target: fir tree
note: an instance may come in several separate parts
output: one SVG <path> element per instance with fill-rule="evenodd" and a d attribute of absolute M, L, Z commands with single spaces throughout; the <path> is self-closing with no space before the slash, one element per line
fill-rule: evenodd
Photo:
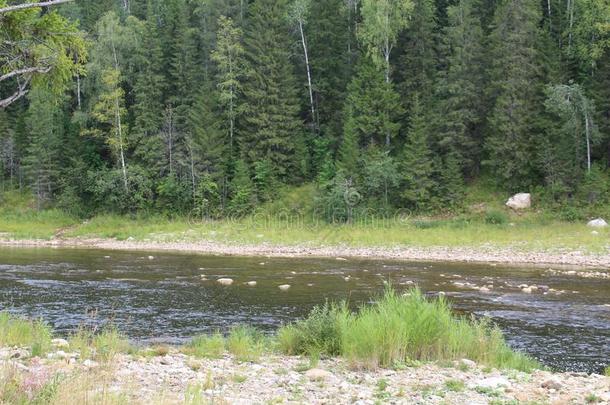
<path fill-rule="evenodd" d="M 288 28 L 285 16 L 287 11 L 285 0 L 260 0 L 252 5 L 251 14 L 246 32 L 245 47 L 250 69 L 248 80 L 243 85 L 246 113 L 244 119 L 245 123 L 241 132 L 241 149 L 246 162 L 252 169 L 256 163 L 268 160 L 272 163 L 278 178 L 286 180 L 294 179 L 297 174 L 295 162 L 301 159 L 295 156 L 295 146 L 298 137 L 303 137 L 303 125 L 298 115 L 300 108 L 292 65 L 290 61 L 290 41 L 286 34 Z"/>
<path fill-rule="evenodd" d="M 428 127 L 421 104 L 417 95 L 416 95 L 412 104 L 412 108 L 411 121 L 407 135 L 407 139 L 402 151 L 400 159 L 400 169 L 402 190 L 401 199 L 407 207 L 421 209 L 428 209 L 432 196 L 434 184 L 432 179 L 433 173 L 432 157 L 428 142 Z"/>
<path fill-rule="evenodd" d="M 534 175 L 534 156 L 532 152 L 533 140 L 536 136 L 534 119 L 541 111 L 540 94 L 542 89 L 536 80 L 541 71 L 538 62 L 537 40 L 539 36 L 538 23 L 541 19 L 539 3 L 517 0 L 503 0 L 496 11 L 493 30 L 491 34 L 491 47 L 492 67 L 490 78 L 493 84 L 491 89 L 494 106 L 488 118 L 488 132 L 485 146 L 488 155 L 484 163 L 489 167 L 498 183 L 505 185 L 512 189 L 516 189 L 532 183 Z"/>

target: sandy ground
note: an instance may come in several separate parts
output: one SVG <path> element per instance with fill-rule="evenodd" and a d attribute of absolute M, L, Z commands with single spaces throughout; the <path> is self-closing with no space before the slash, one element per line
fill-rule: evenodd
<path fill-rule="evenodd" d="M 59 247 L 75 247 L 114 250 L 163 251 L 186 252 L 200 254 L 244 256 L 289 257 L 371 258 L 424 261 L 475 262 L 483 263 L 516 264 L 557 265 L 582 266 L 610 269 L 610 251 L 604 254 L 593 254 L 580 251 L 529 251 L 518 249 L 484 246 L 475 248 L 469 247 L 411 247 L 403 246 L 391 248 L 373 247 L 329 246 L 297 246 L 261 244 L 250 245 L 240 244 L 228 244 L 204 240 L 195 242 L 157 242 L 121 241 L 110 239 L 64 239 L 42 240 L 5 240 L 0 240 L 0 246 Z"/>

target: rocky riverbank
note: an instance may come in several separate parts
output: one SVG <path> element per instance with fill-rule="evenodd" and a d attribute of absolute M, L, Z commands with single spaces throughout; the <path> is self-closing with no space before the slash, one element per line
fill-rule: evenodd
<path fill-rule="evenodd" d="M 85 399 L 89 403 L 177 404 L 182 403 L 196 404 L 205 403 L 256 404 L 260 403 L 359 404 L 391 403 L 400 404 L 487 404 L 528 403 L 561 404 L 610 403 L 610 378 L 596 374 L 572 373 L 555 374 L 547 371 L 536 371 L 530 374 L 513 371 L 502 371 L 481 367 L 467 359 L 443 365 L 432 364 L 406 365 L 389 370 L 364 371 L 352 369 L 346 361 L 335 359 L 323 360 L 313 366 L 304 358 L 267 355 L 258 362 L 239 362 L 228 354 L 218 359 L 198 359 L 184 354 L 175 349 L 132 355 L 118 354 L 106 363 L 79 359 L 79 355 L 58 350 L 49 354 L 44 358 L 28 358 L 21 349 L 0 349 L 0 401 L 9 388 L 21 390 L 32 398 L 51 384 L 55 384 L 51 403 L 76 404 Z"/>
<path fill-rule="evenodd" d="M 279 257 L 300 257 L 371 258 L 402 260 L 460 262 L 509 264 L 560 265 L 581 266 L 610 269 L 610 250 L 604 255 L 572 250 L 532 251 L 513 248 L 489 246 L 469 247 L 429 247 L 399 246 L 391 248 L 379 247 L 325 246 L 256 244 L 229 244 L 203 240 L 195 242 L 170 242 L 102 239 L 58 238 L 50 240 L 20 240 L 0 239 L 0 246 L 61 247 L 69 247 L 92 248 L 112 250 L 169 251 L 219 255 Z"/>

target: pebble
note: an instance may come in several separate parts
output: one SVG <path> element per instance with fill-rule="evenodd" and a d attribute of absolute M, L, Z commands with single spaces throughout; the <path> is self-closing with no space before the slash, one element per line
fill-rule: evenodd
<path fill-rule="evenodd" d="M 283 291 L 286 291 L 290 289 L 291 287 L 290 285 L 286 284 L 284 285 L 280 285 L 278 288 Z"/>
<path fill-rule="evenodd" d="M 230 278 L 221 278 L 217 280 L 218 283 L 222 285 L 228 286 L 233 284 L 234 280 Z"/>
<path fill-rule="evenodd" d="M 257 282 L 255 281 L 250 281 L 246 283 L 248 286 L 253 287 L 257 285 Z"/>

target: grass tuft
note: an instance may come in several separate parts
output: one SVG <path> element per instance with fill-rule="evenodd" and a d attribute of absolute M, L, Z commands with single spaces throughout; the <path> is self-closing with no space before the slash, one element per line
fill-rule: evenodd
<path fill-rule="evenodd" d="M 40 356 L 46 354 L 51 348 L 52 331 L 48 325 L 39 320 L 26 320 L 12 315 L 6 312 L 0 312 L 0 346 L 10 346 L 25 347 L 29 348 L 32 356 Z"/>
<path fill-rule="evenodd" d="M 254 328 L 246 326 L 238 326 L 232 329 L 227 340 L 227 348 L 230 353 L 233 354 L 238 361 L 249 362 L 257 362 L 265 349 L 265 340 L 262 334 Z"/>
<path fill-rule="evenodd" d="M 417 361 L 442 361 L 470 358 L 479 363 L 499 368 L 508 368 L 527 371 L 540 366 L 537 362 L 522 354 L 511 350 L 506 343 L 500 330 L 485 320 L 468 319 L 455 317 L 446 301 L 442 297 L 433 301 L 426 299 L 418 288 L 411 290 L 408 294 L 399 295 L 391 288 L 373 305 L 363 307 L 356 313 L 352 313 L 346 305 L 326 305 L 314 310 L 309 318 L 284 327 L 278 332 L 279 346 L 285 354 L 307 354 L 316 353 L 330 356 L 341 355 L 350 360 L 354 366 L 366 368 L 389 367 L 395 364 Z"/>
<path fill-rule="evenodd" d="M 86 359 L 90 358 L 105 362 L 113 360 L 116 355 L 120 353 L 128 353 L 132 348 L 127 339 L 120 333 L 115 326 L 109 326 L 96 333 L 92 330 L 82 327 L 69 338 L 70 348 L 79 352 L 82 359 Z"/>
<path fill-rule="evenodd" d="M 190 341 L 183 349 L 184 353 L 200 358 L 221 358 L 225 351 L 225 338 L 218 332 L 211 335 L 203 335 L 197 336 Z"/>

